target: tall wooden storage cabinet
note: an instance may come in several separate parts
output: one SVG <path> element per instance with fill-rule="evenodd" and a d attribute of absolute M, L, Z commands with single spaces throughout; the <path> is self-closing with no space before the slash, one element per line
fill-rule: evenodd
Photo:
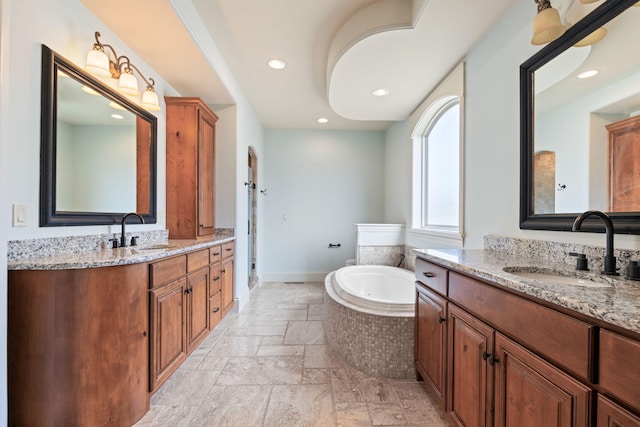
<path fill-rule="evenodd" d="M 205 239 L 213 236 L 215 232 L 214 208 L 215 170 L 215 125 L 218 118 L 200 98 L 179 97 L 165 97 L 167 111 L 166 116 L 166 183 L 167 227 L 171 239 Z"/>

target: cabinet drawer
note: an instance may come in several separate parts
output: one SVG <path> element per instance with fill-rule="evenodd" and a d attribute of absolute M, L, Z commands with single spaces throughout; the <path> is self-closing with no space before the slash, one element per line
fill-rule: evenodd
<path fill-rule="evenodd" d="M 210 253 L 210 262 L 213 263 L 222 259 L 222 252 L 221 245 L 217 245 L 215 246 L 214 246 L 209 249 Z"/>
<path fill-rule="evenodd" d="M 221 263 L 218 262 L 210 266 L 210 275 L 209 296 L 211 297 L 217 293 L 221 290 L 221 284 L 222 280 L 221 275 Z"/>
<path fill-rule="evenodd" d="M 187 254 L 187 271 L 190 273 L 204 267 L 209 265 L 209 250 L 207 249 L 202 250 L 190 253 Z"/>
<path fill-rule="evenodd" d="M 150 265 L 150 269 L 151 287 L 154 288 L 186 274 L 186 256 L 184 255 L 179 256 L 163 260 Z"/>
<path fill-rule="evenodd" d="M 612 395 L 616 397 L 635 408 L 640 408 L 640 387 L 638 383 L 640 376 L 640 342 L 635 341 L 612 332 L 605 330 L 601 330 L 600 335 L 600 363 L 599 382 L 602 388 Z"/>
<path fill-rule="evenodd" d="M 234 254 L 234 242 L 233 241 L 222 244 L 221 249 L 222 247 L 222 257 L 223 259 L 231 256 Z"/>
<path fill-rule="evenodd" d="M 528 300 L 454 272 L 449 273 L 449 294 L 450 300 L 467 309 L 535 352 L 553 360 L 582 378 L 592 381 L 594 377 L 593 373 L 594 327 L 590 325 Z"/>
<path fill-rule="evenodd" d="M 209 329 L 212 329 L 220 322 L 222 313 L 221 300 L 221 295 L 222 294 L 218 293 L 209 299 Z"/>
<path fill-rule="evenodd" d="M 416 274 L 416 280 L 421 282 L 442 295 L 447 295 L 447 288 L 448 270 L 428 262 L 417 257 L 415 270 Z"/>

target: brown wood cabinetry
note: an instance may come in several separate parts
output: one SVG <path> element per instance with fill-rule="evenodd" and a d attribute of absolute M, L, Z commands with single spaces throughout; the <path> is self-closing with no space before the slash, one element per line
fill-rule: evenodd
<path fill-rule="evenodd" d="M 640 417 L 630 412 L 603 396 L 599 394 L 597 405 L 597 427 L 640 427 Z"/>
<path fill-rule="evenodd" d="M 446 335 L 447 303 L 445 299 L 432 292 L 418 283 L 417 288 L 417 298 L 415 320 L 416 324 L 415 361 L 417 372 L 432 388 L 440 400 L 440 402 L 444 407 L 446 356 Z"/>
<path fill-rule="evenodd" d="M 167 111 L 166 116 L 166 194 L 167 216 L 166 220 L 170 238 L 176 239 L 203 238 L 212 238 L 215 232 L 215 204 L 214 200 L 215 178 L 215 124 L 218 118 L 199 98 L 165 97 Z"/>
<path fill-rule="evenodd" d="M 493 329 L 477 319 L 452 304 L 449 308 L 449 338 L 448 401 L 447 410 L 453 419 L 461 426 L 492 426 L 492 397 L 493 371 L 487 357 L 493 349 Z"/>
<path fill-rule="evenodd" d="M 9 426 L 74 426 L 131 425 L 143 416 L 149 407 L 148 390 L 148 276 L 147 263 L 122 266 L 68 270 L 9 271 L 8 302 L 8 351 L 7 355 Z"/>
<path fill-rule="evenodd" d="M 221 262 L 221 303 L 224 316 L 230 311 L 233 306 L 234 300 L 233 300 L 234 270 L 234 242 L 229 242 L 222 245 L 222 255 L 223 259 Z"/>
<path fill-rule="evenodd" d="M 495 425 L 500 427 L 509 426 L 586 426 L 590 424 L 590 411 L 591 389 L 547 362 L 500 334 L 496 332 L 494 358 L 493 366 L 495 370 Z"/>
<path fill-rule="evenodd" d="M 587 323 L 584 316 L 571 316 L 570 312 L 543 305 L 525 296 L 457 272 L 450 271 L 418 258 L 416 265 L 417 290 L 416 309 L 416 370 L 436 392 L 444 388 L 444 405 L 451 419 L 461 426 L 577 426 L 640 427 L 640 341 L 607 329 L 601 322 Z M 438 350 L 443 341 L 435 323 L 446 312 L 446 350 L 441 364 Z M 444 386 L 437 386 L 437 372 L 441 365 L 446 366 Z"/>
<path fill-rule="evenodd" d="M 186 312 L 185 294 L 186 290 L 186 279 L 182 277 L 157 289 L 151 289 L 151 344 L 150 365 L 151 371 L 150 390 L 154 390 L 168 378 L 182 362 L 186 358 L 187 350 L 185 331 L 184 327 Z"/>
<path fill-rule="evenodd" d="M 187 301 L 187 321 L 186 325 L 187 335 L 187 348 L 189 352 L 197 346 L 207 334 L 209 329 L 208 315 L 209 291 L 209 268 L 207 267 L 190 274 L 187 277 L 186 299 Z"/>

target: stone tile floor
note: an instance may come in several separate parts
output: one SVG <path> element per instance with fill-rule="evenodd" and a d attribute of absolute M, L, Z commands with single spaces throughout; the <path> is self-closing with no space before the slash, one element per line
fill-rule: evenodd
<path fill-rule="evenodd" d="M 431 395 L 416 380 L 396 380 L 372 377 L 353 368 L 332 354 L 325 344 L 322 324 L 323 312 L 323 283 L 286 284 L 273 282 L 253 290 L 249 302 L 240 314 L 228 314 L 175 373 L 152 397 L 150 410 L 134 427 L 153 426 L 226 426 L 241 427 L 264 426 L 394 426 L 399 425 L 422 426 L 450 426 L 442 410 Z"/>

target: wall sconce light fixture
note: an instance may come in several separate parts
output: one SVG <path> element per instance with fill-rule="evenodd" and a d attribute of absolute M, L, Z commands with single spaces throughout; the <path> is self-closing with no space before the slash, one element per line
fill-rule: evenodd
<path fill-rule="evenodd" d="M 142 95 L 141 106 L 150 111 L 158 111 L 160 108 L 158 97 L 154 89 L 155 82 L 153 78 L 147 79 L 135 65 L 131 63 L 130 59 L 124 55 L 119 56 L 111 45 L 101 43 L 98 38 L 102 36 L 97 30 L 95 33 L 95 42 L 92 49 L 88 54 L 85 69 L 93 74 L 103 77 L 110 77 L 115 79 L 119 79 L 118 88 L 119 92 L 125 95 L 134 97 L 140 95 L 138 87 L 138 82 L 132 71 L 136 71 L 146 84 L 146 89 Z M 113 57 L 111 60 L 105 51 L 105 47 L 111 51 Z"/>
<path fill-rule="evenodd" d="M 532 45 L 540 45 L 545 44 L 557 39 L 559 37 L 566 31 L 566 27 L 561 22 L 559 13 L 556 9 L 552 7 L 549 0 L 535 0 L 538 11 L 533 23 L 534 34 L 531 41 Z"/>

